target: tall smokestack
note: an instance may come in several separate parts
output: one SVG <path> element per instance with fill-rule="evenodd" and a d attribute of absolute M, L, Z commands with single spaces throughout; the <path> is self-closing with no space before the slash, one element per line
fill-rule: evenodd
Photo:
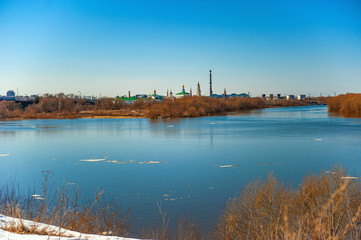
<path fill-rule="evenodd" d="M 210 74 L 210 96 L 214 95 L 213 94 L 212 87 L 212 70 L 209 70 Z"/>

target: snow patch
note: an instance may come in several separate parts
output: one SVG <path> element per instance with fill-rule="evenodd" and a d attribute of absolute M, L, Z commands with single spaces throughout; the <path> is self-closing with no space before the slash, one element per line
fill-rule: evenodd
<path fill-rule="evenodd" d="M 21 220 L 21 221 L 17 218 L 10 217 L 6 216 L 0 214 L 0 240 L 139 240 L 141 239 L 130 238 L 126 238 L 114 236 L 105 236 L 93 234 L 86 234 L 61 228 L 51 225 L 35 222 L 27 220 Z M 2 229 L 10 224 L 19 224 L 21 223 L 28 227 L 36 226 L 40 229 L 45 229 L 50 232 L 57 233 L 62 233 L 63 237 L 43 235 L 23 234 L 18 234 L 9 232 Z"/>

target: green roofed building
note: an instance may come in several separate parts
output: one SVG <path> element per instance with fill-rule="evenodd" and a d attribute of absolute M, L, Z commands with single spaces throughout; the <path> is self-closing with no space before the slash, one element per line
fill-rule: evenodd
<path fill-rule="evenodd" d="M 189 93 L 185 92 L 184 85 L 182 87 L 182 92 L 177 93 L 176 96 L 177 98 L 187 96 L 191 95 Z"/>

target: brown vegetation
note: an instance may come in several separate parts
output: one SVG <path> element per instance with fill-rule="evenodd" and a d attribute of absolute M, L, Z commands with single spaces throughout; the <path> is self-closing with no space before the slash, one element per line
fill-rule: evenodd
<path fill-rule="evenodd" d="M 215 98 L 195 96 L 189 96 L 181 98 L 165 98 L 161 101 L 150 99 L 140 99 L 130 104 L 121 99 L 103 98 L 101 100 L 91 101 L 80 99 L 67 97 L 63 94 L 58 94 L 55 96 L 48 94 L 35 100 L 33 104 L 22 106 L 18 103 L 10 101 L 4 101 L 0 102 L 0 119 L 50 119 L 57 118 L 61 119 L 68 118 L 95 117 L 134 117 L 167 118 L 194 117 L 207 116 L 260 108 L 273 107 L 286 107 L 307 105 L 308 101 L 303 101 L 293 100 L 289 101 L 284 99 L 280 100 L 275 99 L 271 100 L 267 100 L 260 98 L 237 97 L 229 98 Z"/>
<path fill-rule="evenodd" d="M 62 189 L 55 189 L 49 186 L 49 173 L 47 170 L 44 174 L 43 190 L 41 196 L 35 196 L 32 194 L 21 194 L 18 187 L 13 184 L 7 186 L 3 186 L 0 190 L 0 212 L 5 215 L 21 219 L 25 219 L 47 224 L 54 225 L 66 229 L 86 233 L 124 236 L 128 235 L 130 209 L 123 213 L 118 203 L 115 200 L 107 201 L 102 197 L 102 192 L 97 192 L 93 201 L 87 200 L 81 201 L 78 187 L 71 188 L 64 183 Z M 31 228 L 27 227 L 21 223 L 12 225 L 6 227 L 7 230 L 19 233 L 31 233 L 56 235 L 60 233 L 49 232 L 44 229 Z"/>
<path fill-rule="evenodd" d="M 172 239 L 183 240 L 198 240 L 202 239 L 200 236 L 200 232 L 198 226 L 192 222 L 191 218 L 186 219 L 184 216 L 179 219 L 177 232 L 173 234 L 173 237 L 170 235 L 168 226 L 169 224 L 169 220 L 167 216 L 167 213 L 162 211 L 160 204 L 158 202 L 158 206 L 160 217 L 160 223 L 155 223 L 149 228 L 144 229 L 143 232 L 142 237 L 146 239 L 170 240 Z"/>
<path fill-rule="evenodd" d="M 260 108 L 264 108 L 266 103 L 260 98 L 243 98 L 239 97 L 231 98 L 220 98 L 222 99 L 205 97 L 194 96 L 192 97 L 186 97 L 174 99 L 166 99 L 161 102 L 150 105 L 148 114 L 147 116 L 151 118 L 166 118 L 189 117 L 193 117 L 206 116 L 218 114 L 223 114 L 227 112 L 245 110 Z"/>
<path fill-rule="evenodd" d="M 354 93 L 347 93 L 349 94 L 339 95 L 336 97 L 331 98 L 328 102 L 328 111 L 338 113 L 345 117 L 355 117 L 360 118 L 361 116 L 361 95 L 359 92 L 358 94 Z"/>
<path fill-rule="evenodd" d="M 228 240 L 246 239 L 299 240 L 305 239 L 324 240 L 361 239 L 361 183 L 358 179 L 347 177 L 345 171 L 341 168 L 334 168 L 317 176 L 312 175 L 304 178 L 298 189 L 294 190 L 286 187 L 270 175 L 266 181 L 252 183 L 245 187 L 241 195 L 230 202 L 216 229 L 217 239 Z M 96 194 L 94 201 L 80 202 L 78 188 L 69 189 L 66 184 L 53 195 L 48 191 L 49 172 L 44 172 L 45 178 L 42 195 L 39 199 L 30 195 L 26 196 L 20 194 L 14 185 L 4 186 L 0 191 L 0 212 L 6 215 L 54 225 L 67 229 L 86 233 L 107 234 L 127 236 L 129 224 L 129 210 L 125 213 L 121 212 L 119 206 L 113 201 L 108 202 L 101 200 L 101 193 Z M 156 223 L 143 231 L 143 238 L 166 240 L 170 239 L 187 240 L 197 240 L 201 239 L 198 226 L 192 223 L 191 219 L 180 218 L 177 231 L 170 234 L 169 221 L 166 213 L 162 211 L 159 204 L 160 223 Z M 61 236 L 62 231 L 50 231 L 46 228 L 30 227 L 21 223 L 6 226 L 5 230 L 26 234 L 43 234 Z"/>
<path fill-rule="evenodd" d="M 225 240 L 246 239 L 289 239 L 293 240 L 300 239 L 329 239 L 333 240 L 340 239 L 360 239 L 361 235 L 361 183 L 357 180 L 350 180 L 343 178 L 345 171 L 341 169 L 334 169 L 317 177 L 313 176 L 306 177 L 301 185 L 299 190 L 293 190 L 286 188 L 281 184 L 276 181 L 274 177 L 270 176 L 267 181 L 252 183 L 245 188 L 240 197 L 230 202 L 218 226 L 218 234 L 220 238 Z"/>

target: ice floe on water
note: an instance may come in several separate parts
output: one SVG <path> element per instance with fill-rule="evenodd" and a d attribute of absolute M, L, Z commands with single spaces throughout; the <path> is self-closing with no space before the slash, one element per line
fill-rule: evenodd
<path fill-rule="evenodd" d="M 10 154 L 0 154 L 0 157 L 10 156 Z"/>
<path fill-rule="evenodd" d="M 34 194 L 32 195 L 33 199 L 38 200 L 44 200 L 46 199 L 37 194 Z"/>
<path fill-rule="evenodd" d="M 212 123 L 208 123 L 211 125 L 217 124 L 214 122 L 210 122 Z"/>
<path fill-rule="evenodd" d="M 228 168 L 239 167 L 239 165 L 223 165 L 219 166 L 219 168 Z"/>
<path fill-rule="evenodd" d="M 343 177 L 340 178 L 342 179 L 359 179 L 359 177 L 345 176 Z"/>
<path fill-rule="evenodd" d="M 140 164 L 164 164 L 168 162 L 154 161 L 146 161 L 144 162 L 137 162 Z"/>
<path fill-rule="evenodd" d="M 102 158 L 104 159 L 82 159 L 79 161 L 90 162 L 95 162 L 104 161 L 107 159 Z"/>
<path fill-rule="evenodd" d="M 165 127 L 169 128 L 173 128 L 175 126 L 173 125 L 168 125 Z"/>
<path fill-rule="evenodd" d="M 320 138 L 316 138 L 315 141 L 322 141 L 322 139 Z"/>

